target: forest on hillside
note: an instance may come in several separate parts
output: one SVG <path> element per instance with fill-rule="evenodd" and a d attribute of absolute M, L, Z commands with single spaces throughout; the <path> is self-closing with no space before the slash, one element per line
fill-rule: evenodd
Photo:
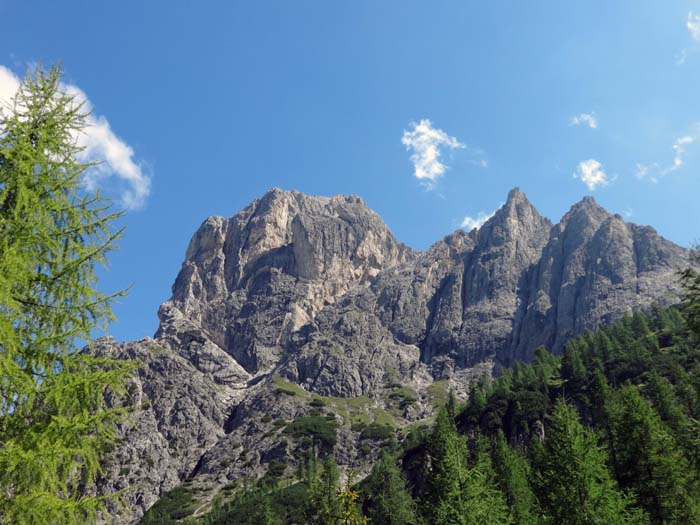
<path fill-rule="evenodd" d="M 540 347 L 532 363 L 519 363 L 501 371 L 493 382 L 483 379 L 471 385 L 467 403 L 460 405 L 453 396 L 439 412 L 432 425 L 412 429 L 401 442 L 376 428 L 376 438 L 385 441 L 380 455 L 367 479 L 341 482 L 338 468 L 331 457 L 317 457 L 314 445 L 294 480 L 280 479 L 280 470 L 273 462 L 266 476 L 254 483 L 230 486 L 206 517 L 188 520 L 193 499 L 184 486 L 172 491 L 147 513 L 141 524 L 199 523 L 208 525 L 309 524 L 326 525 L 367 523 L 401 525 L 424 524 L 683 524 L 700 522 L 700 274 L 688 269 L 680 276 L 686 293 L 680 307 L 657 309 L 647 314 L 636 313 L 616 323 L 568 341 L 561 357 Z"/>

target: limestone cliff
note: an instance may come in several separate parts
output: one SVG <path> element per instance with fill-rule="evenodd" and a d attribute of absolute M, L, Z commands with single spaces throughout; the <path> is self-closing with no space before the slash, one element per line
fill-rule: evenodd
<path fill-rule="evenodd" d="M 318 197 L 273 189 L 231 218 L 207 218 L 191 240 L 171 297 L 159 310 L 160 326 L 154 338 L 118 346 L 113 340 L 99 340 L 95 350 L 142 361 L 126 402 L 136 407 L 122 431 L 123 444 L 112 453 L 98 489 L 104 493 L 135 485 L 126 496 L 132 514 L 114 510 L 122 523 L 133 523 L 161 494 L 189 478 L 199 486 L 203 504 L 231 480 L 264 475 L 266 464 L 275 459 L 293 465 L 305 445 L 292 424 L 324 405 L 336 438 L 321 445 L 342 464 L 362 473 L 377 449 L 361 430 L 372 423 L 397 429 L 430 416 L 450 387 L 463 396 L 471 379 L 518 360 L 528 360 L 540 344 L 559 352 L 567 338 L 634 311 L 677 300 L 676 270 L 688 264 L 688 251 L 660 237 L 652 228 L 630 224 L 604 210 L 589 196 L 577 204 L 555 225 L 540 215 L 519 189 L 512 189 L 505 204 L 479 230 L 455 232 L 419 253 L 398 242 L 382 220 L 356 196 Z"/>

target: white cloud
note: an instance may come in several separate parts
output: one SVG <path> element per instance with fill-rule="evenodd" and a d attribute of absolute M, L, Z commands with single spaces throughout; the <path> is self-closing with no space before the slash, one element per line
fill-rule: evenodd
<path fill-rule="evenodd" d="M 605 172 L 603 171 L 601 163 L 594 159 L 589 159 L 580 162 L 577 168 L 577 172 L 573 177 L 579 179 L 587 186 L 590 191 L 593 191 L 599 187 L 608 186 L 609 180 Z"/>
<path fill-rule="evenodd" d="M 676 60 L 676 65 L 680 66 L 685 64 L 687 59 L 688 53 L 687 49 L 684 49 L 677 55 Z"/>
<path fill-rule="evenodd" d="M 20 86 L 20 81 L 11 71 L 0 64 L 0 107 L 7 107 L 11 104 L 11 99 L 18 90 Z"/>
<path fill-rule="evenodd" d="M 700 41 L 700 15 L 694 14 L 692 11 L 688 13 L 687 24 L 687 28 L 690 33 L 692 38 L 697 41 Z"/>
<path fill-rule="evenodd" d="M 414 166 L 414 174 L 422 183 L 431 188 L 436 180 L 444 174 L 446 167 L 440 160 L 440 149 L 444 147 L 450 149 L 465 148 L 466 146 L 440 129 L 433 127 L 431 121 L 423 118 L 419 123 L 412 123 L 413 129 L 409 131 L 403 130 L 402 142 L 412 153 L 410 159 Z"/>
<path fill-rule="evenodd" d="M 598 122 L 594 112 L 590 113 L 583 113 L 576 116 L 570 118 L 570 125 L 583 125 L 587 126 L 592 129 L 596 129 L 598 126 Z"/>
<path fill-rule="evenodd" d="M 694 138 L 690 136 L 684 136 L 677 139 L 674 143 L 672 147 L 674 154 L 673 165 L 670 171 L 675 171 L 683 165 L 683 157 L 685 153 L 685 146 L 686 146 L 694 142 Z"/>
<path fill-rule="evenodd" d="M 487 213 L 479 211 L 476 218 L 470 216 L 466 216 L 461 223 L 461 227 L 469 231 L 475 228 L 479 228 L 487 221 L 494 216 L 495 212 Z"/>
<path fill-rule="evenodd" d="M 61 89 L 75 98 L 76 102 L 83 103 L 83 110 L 91 112 L 87 119 L 85 128 L 75 137 L 78 144 L 86 148 L 80 153 L 79 160 L 83 162 L 100 162 L 97 166 L 89 169 L 86 173 L 84 181 L 87 189 L 91 191 L 108 182 L 116 184 L 122 206 L 131 209 L 136 209 L 142 207 L 150 193 L 151 178 L 143 173 L 142 167 L 134 160 L 134 151 L 130 146 L 114 133 L 106 117 L 94 114 L 92 105 L 84 92 L 75 85 L 63 84 Z M 7 68 L 0 64 L 0 103 L 7 105 L 19 89 L 20 79 Z"/>
<path fill-rule="evenodd" d="M 658 163 L 644 164 L 637 164 L 635 176 L 640 179 L 646 179 L 656 184 L 662 178 L 672 173 L 681 168 L 684 164 L 684 158 L 687 150 L 687 146 L 696 143 L 700 141 L 700 137 L 688 135 L 684 135 L 676 139 L 671 147 L 673 152 L 673 159 L 671 165 L 662 168 Z"/>

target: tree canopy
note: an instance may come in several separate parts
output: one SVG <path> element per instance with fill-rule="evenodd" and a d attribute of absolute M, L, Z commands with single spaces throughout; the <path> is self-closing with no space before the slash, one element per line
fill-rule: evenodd
<path fill-rule="evenodd" d="M 106 257 L 123 231 L 115 226 L 120 214 L 111 210 L 110 202 L 98 194 L 85 191 L 81 177 L 93 165 L 79 162 L 78 135 L 87 123 L 80 102 L 62 91 L 60 67 L 46 71 L 40 66 L 28 73 L 11 105 L 0 112 L 0 390 L 2 394 L 0 414 L 0 521 L 9 524 L 92 523 L 104 500 L 82 494 L 99 473 L 101 453 L 115 439 L 115 426 L 123 412 L 107 403 L 107 396 L 122 393 L 125 378 L 133 365 L 111 358 L 99 358 L 78 349 L 96 328 L 103 328 L 112 317 L 111 304 L 116 295 L 106 295 L 97 289 L 96 267 L 106 263 Z"/>

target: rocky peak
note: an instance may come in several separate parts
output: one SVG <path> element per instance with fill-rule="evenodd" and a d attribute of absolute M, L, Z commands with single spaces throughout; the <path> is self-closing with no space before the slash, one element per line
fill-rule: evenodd
<path fill-rule="evenodd" d="M 480 229 L 478 235 L 479 242 L 486 244 L 518 238 L 523 240 L 523 236 L 530 237 L 532 233 L 543 228 L 548 228 L 552 226 L 547 219 L 543 218 L 521 190 L 516 187 L 509 192 L 507 199 L 488 221 Z"/>
<path fill-rule="evenodd" d="M 431 417 L 434 405 L 452 388 L 463 397 L 470 381 L 500 365 L 530 359 L 539 344 L 558 352 L 568 338 L 636 310 L 677 300 L 675 270 L 688 264 L 687 251 L 662 238 L 653 229 L 630 224 L 604 210 L 589 196 L 573 206 L 556 226 L 540 215 L 521 190 L 514 188 L 503 205 L 478 231 L 456 231 L 418 254 L 397 241 L 380 218 L 355 196 L 317 197 L 274 188 L 232 217 L 209 217 L 192 238 L 170 299 L 159 308 L 160 326 L 154 340 L 132 343 L 121 349 L 141 358 L 142 365 L 132 390 L 141 408 L 135 411 L 133 425 L 124 431 L 124 444 L 114 454 L 104 492 L 137 485 L 139 490 L 125 496 L 140 513 L 162 493 L 189 477 L 216 492 L 231 481 L 260 477 L 274 459 L 292 465 L 302 454 L 299 441 L 279 427 L 307 414 L 315 402 L 328 405 L 338 425 L 338 442 L 327 449 L 342 466 L 366 468 L 369 460 L 354 422 L 392 419 L 399 429 Z M 113 341 L 102 346 L 116 350 Z"/>
<path fill-rule="evenodd" d="M 173 287 L 173 296 L 161 309 L 161 324 L 157 336 L 172 333 L 172 319 L 185 318 L 200 328 L 203 336 L 231 355 L 250 373 L 256 373 L 273 365 L 282 354 L 290 334 L 310 322 L 324 306 L 332 303 L 355 286 L 366 285 L 382 270 L 408 261 L 414 257 L 413 251 L 398 242 L 379 216 L 368 208 L 361 198 L 354 196 L 319 197 L 275 188 L 231 218 L 213 217 L 206 219 L 194 236 L 187 250 L 185 261 Z"/>
<path fill-rule="evenodd" d="M 648 308 L 653 304 L 668 304 L 678 297 L 677 281 L 673 275 L 676 270 L 688 264 L 687 251 L 659 236 L 653 229 L 627 223 L 618 215 L 613 215 L 600 206 L 592 197 L 587 196 L 572 207 L 552 230 L 537 266 L 525 288 L 522 305 L 516 319 L 510 353 L 506 353 L 503 361 L 510 364 L 514 359 L 528 360 L 537 346 L 543 345 L 553 351 L 560 351 L 567 340 L 583 331 L 618 318 L 635 310 Z"/>
<path fill-rule="evenodd" d="M 574 230 L 589 232 L 596 229 L 600 224 L 612 215 L 597 203 L 593 197 L 589 196 L 585 196 L 580 201 L 573 205 L 560 221 L 557 226 L 560 232 L 570 228 Z"/>

